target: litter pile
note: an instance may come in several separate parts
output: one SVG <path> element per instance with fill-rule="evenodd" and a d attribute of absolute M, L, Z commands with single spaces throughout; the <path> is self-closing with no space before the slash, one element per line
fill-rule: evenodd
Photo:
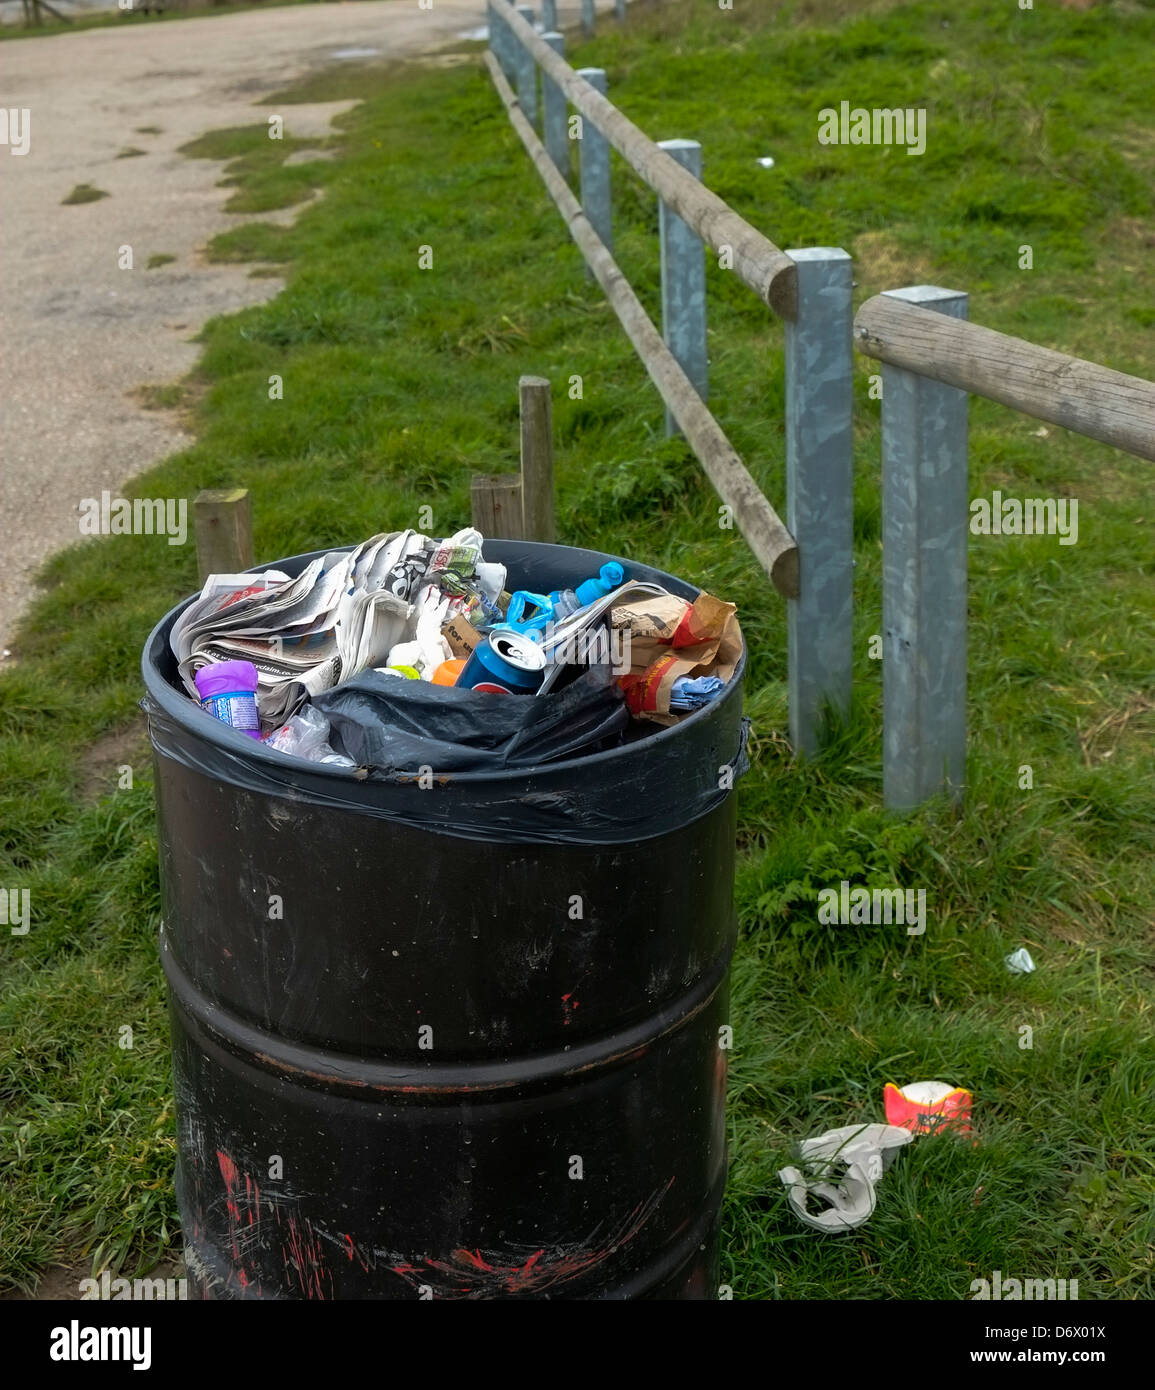
<path fill-rule="evenodd" d="M 797 1147 L 797 1166 L 784 1167 L 777 1175 L 786 1187 L 790 1207 L 803 1223 L 826 1234 L 844 1232 L 863 1224 L 874 1211 L 877 1199 L 875 1189 L 899 1151 L 918 1136 L 951 1132 L 969 1136 L 973 1097 L 970 1091 L 938 1081 L 907 1083 L 902 1088 L 888 1082 L 884 1089 L 884 1105 L 887 1122 L 845 1126 L 801 1142 Z"/>
<path fill-rule="evenodd" d="M 212 575 L 172 627 L 170 642 L 185 689 L 209 714 L 282 753 L 335 766 L 407 770 L 425 764 L 442 773 L 489 766 L 524 766 L 608 748 L 678 719 L 718 697 L 739 663 L 743 644 L 734 606 L 703 593 L 692 603 L 651 582 L 630 580 L 623 565 L 612 561 L 571 589 L 508 592 L 506 566 L 482 559 L 483 537 L 466 528 L 442 541 L 410 530 L 377 535 L 351 550 L 319 555 L 295 578 L 274 568 L 258 573 Z"/>

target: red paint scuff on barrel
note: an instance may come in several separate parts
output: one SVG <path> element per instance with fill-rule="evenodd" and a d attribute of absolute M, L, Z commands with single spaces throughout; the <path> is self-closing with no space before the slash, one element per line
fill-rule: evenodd
<path fill-rule="evenodd" d="M 675 1182 L 673 1177 L 630 1212 L 616 1227 L 603 1234 L 601 1222 L 586 1240 L 548 1250 L 544 1247 L 512 1258 L 510 1252 L 458 1248 L 445 1260 L 427 1258 L 415 1261 L 398 1258 L 388 1267 L 415 1288 L 425 1283 L 435 1287 L 440 1298 L 487 1299 L 515 1294 L 533 1294 L 580 1277 L 637 1236 Z"/>

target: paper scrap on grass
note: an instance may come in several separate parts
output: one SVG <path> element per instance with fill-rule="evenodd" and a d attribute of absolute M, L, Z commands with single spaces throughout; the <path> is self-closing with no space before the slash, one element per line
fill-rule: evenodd
<path fill-rule="evenodd" d="M 1011 973 L 1024 974 L 1033 972 L 1036 968 L 1032 958 L 1026 948 L 1020 948 L 1005 957 L 1005 963 L 1007 968 Z"/>
<path fill-rule="evenodd" d="M 907 1129 L 885 1124 L 869 1124 L 841 1127 L 800 1143 L 798 1153 L 800 1167 L 788 1166 L 777 1174 L 786 1186 L 789 1204 L 801 1221 L 820 1232 L 837 1233 L 858 1227 L 870 1217 L 876 1206 L 875 1184 L 881 1179 L 899 1149 L 912 1142 L 914 1135 Z"/>

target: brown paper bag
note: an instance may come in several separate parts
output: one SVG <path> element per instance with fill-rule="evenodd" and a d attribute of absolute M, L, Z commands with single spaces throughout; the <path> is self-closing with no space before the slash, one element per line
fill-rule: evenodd
<path fill-rule="evenodd" d="M 683 676 L 713 675 L 729 682 L 742 653 L 742 639 L 735 606 L 703 592 L 692 605 L 669 594 L 613 609 L 612 626 L 622 629 L 629 639 L 630 673 L 619 679 L 632 715 L 665 725 L 675 724 L 681 716 L 670 712 L 670 692 L 675 681 Z"/>

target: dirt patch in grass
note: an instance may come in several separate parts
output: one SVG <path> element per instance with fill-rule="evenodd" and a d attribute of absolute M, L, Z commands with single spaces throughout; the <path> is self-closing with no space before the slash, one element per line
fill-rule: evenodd
<path fill-rule="evenodd" d="M 52 1266 L 47 1269 L 33 1292 L 13 1288 L 0 1294 L 0 1301 L 76 1301 L 82 1298 L 80 1291 L 82 1281 L 93 1276 L 90 1260 Z M 151 1280 L 179 1280 L 187 1277 L 185 1267 L 181 1258 L 170 1258 L 162 1261 L 145 1275 L 139 1277 Z"/>
<path fill-rule="evenodd" d="M 861 234 L 854 241 L 854 265 L 855 277 L 859 290 L 874 293 L 916 284 L 934 283 L 934 268 L 930 260 L 925 257 L 901 247 L 893 232 L 880 230 Z"/>
<path fill-rule="evenodd" d="M 142 716 L 129 726 L 112 732 L 100 739 L 85 751 L 80 764 L 81 775 L 80 796 L 87 803 L 92 803 L 117 789 L 125 768 L 130 769 L 134 780 L 151 762 L 151 750 L 145 724 Z"/>

